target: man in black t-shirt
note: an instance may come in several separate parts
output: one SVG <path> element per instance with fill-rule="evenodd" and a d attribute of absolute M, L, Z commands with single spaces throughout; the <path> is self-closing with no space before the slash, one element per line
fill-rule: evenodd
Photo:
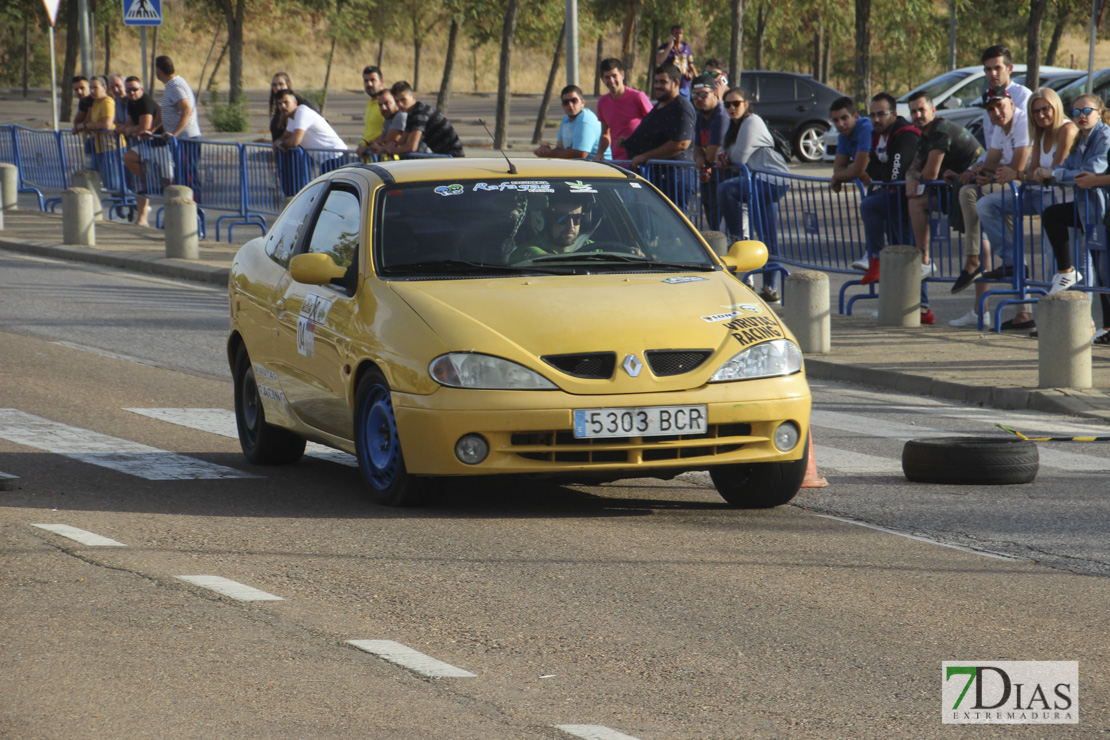
<path fill-rule="evenodd" d="M 452 126 L 440 112 L 424 103 L 416 101 L 412 88 L 406 81 L 399 81 L 392 86 L 391 92 L 399 108 L 407 114 L 405 131 L 400 141 L 390 146 L 389 152 L 397 154 L 417 152 L 421 142 L 425 143 L 431 152 L 456 157 L 464 156 L 463 149 L 456 133 Z"/>
<path fill-rule="evenodd" d="M 653 81 L 653 92 L 657 101 L 655 106 L 641 121 L 631 135 L 618 141 L 630 156 L 630 168 L 638 168 L 653 159 L 667 159 L 685 162 L 693 162 L 691 146 L 694 138 L 696 113 L 690 101 L 678 93 L 682 74 L 674 64 L 665 64 L 656 68 Z M 694 168 L 663 166 L 650 167 L 648 177 L 680 210 L 684 209 L 688 192 L 693 189 Z"/>
<path fill-rule="evenodd" d="M 150 191 L 151 187 L 159 190 L 158 183 L 151 183 L 145 180 L 139 146 L 141 138 L 149 139 L 153 135 L 160 135 L 164 132 L 162 126 L 152 131 L 153 122 L 159 119 L 160 107 L 144 89 L 138 77 L 130 76 L 124 81 L 124 90 L 127 100 L 127 122 L 116 129 L 120 132 L 128 136 L 129 149 L 123 155 L 124 166 L 138 179 L 135 220 L 137 225 L 147 226 L 148 200 L 142 194 Z M 162 145 L 162 151 L 168 153 L 164 141 L 159 138 L 149 140 L 149 145 Z M 150 156 L 149 148 L 146 155 Z"/>

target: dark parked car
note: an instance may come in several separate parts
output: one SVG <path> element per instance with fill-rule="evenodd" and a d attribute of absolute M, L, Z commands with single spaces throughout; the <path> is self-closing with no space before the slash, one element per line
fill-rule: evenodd
<path fill-rule="evenodd" d="M 802 163 L 820 162 L 824 153 L 823 135 L 832 127 L 828 109 L 832 102 L 844 94 L 806 75 L 781 72 L 757 71 L 744 71 L 738 85 L 751 93 L 757 102 L 755 111 L 766 120 L 769 127 L 781 133 L 791 141 L 795 155 Z"/>

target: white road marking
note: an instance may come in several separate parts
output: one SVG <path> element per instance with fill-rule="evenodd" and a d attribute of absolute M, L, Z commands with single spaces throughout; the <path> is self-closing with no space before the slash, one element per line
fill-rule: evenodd
<path fill-rule="evenodd" d="M 903 474 L 901 461 L 890 458 L 849 451 L 823 445 L 814 444 L 814 455 L 821 468 L 831 468 L 844 473 L 860 473 Z"/>
<path fill-rule="evenodd" d="M 883 532 L 896 535 L 914 540 L 991 558 L 1014 561 L 1024 561 L 1024 558 L 983 550 L 943 542 L 926 537 L 884 527 L 849 518 L 823 514 L 814 514 L 819 517 L 834 520 Z"/>
<path fill-rule="evenodd" d="M 251 474 L 126 440 L 59 423 L 12 408 L 0 408 L 0 438 L 29 447 L 46 451 L 149 480 L 234 479 L 260 477 Z"/>
<path fill-rule="evenodd" d="M 81 529 L 66 524 L 54 524 L 32 523 L 31 526 L 43 529 L 73 540 L 81 544 L 89 546 L 120 547 L 127 547 L 124 543 Z"/>
<path fill-rule="evenodd" d="M 433 658 L 395 641 L 385 640 L 348 640 L 348 644 L 415 672 L 433 678 L 460 678 L 477 677 L 474 674 Z"/>
<path fill-rule="evenodd" d="M 588 725 L 568 724 L 566 725 L 557 725 L 556 728 L 566 733 L 585 740 L 637 740 L 637 738 L 600 725 Z"/>
<path fill-rule="evenodd" d="M 148 366 L 157 366 L 154 362 L 133 356 L 116 353 L 98 348 L 61 340 L 49 342 L 52 344 L 69 348 L 109 358 L 121 360 Z"/>
<path fill-rule="evenodd" d="M 234 411 L 216 408 L 125 408 L 124 410 L 158 420 L 238 440 L 238 433 Z M 312 442 L 307 442 L 305 455 L 312 457 L 351 467 L 357 467 L 357 460 L 353 455 Z"/>
<path fill-rule="evenodd" d="M 210 575 L 183 575 L 176 578 L 240 601 L 270 601 L 285 600 L 282 598 L 226 578 Z"/>
<path fill-rule="evenodd" d="M 955 436 L 968 436 L 957 432 L 890 421 L 860 414 L 814 409 L 811 415 L 811 423 L 819 427 L 871 437 L 892 439 L 905 441 L 910 439 Z M 1074 471 L 1106 472 L 1110 464 L 1107 458 L 1062 451 L 1039 445 L 1040 462 L 1042 466 Z"/>

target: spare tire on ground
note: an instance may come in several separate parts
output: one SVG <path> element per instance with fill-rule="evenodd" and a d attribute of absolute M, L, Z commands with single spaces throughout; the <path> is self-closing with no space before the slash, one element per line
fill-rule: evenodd
<path fill-rule="evenodd" d="M 1017 438 L 939 437 L 907 441 L 903 449 L 902 465 L 905 476 L 911 481 L 927 483 L 977 485 L 998 485 L 1028 483 L 1034 480 L 1039 468 L 1039 453 L 1035 442 Z"/>

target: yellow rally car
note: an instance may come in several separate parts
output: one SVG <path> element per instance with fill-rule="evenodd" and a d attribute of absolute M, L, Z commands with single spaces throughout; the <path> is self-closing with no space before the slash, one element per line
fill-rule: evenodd
<path fill-rule="evenodd" d="M 340 168 L 314 181 L 292 200 L 266 235 L 241 247 L 230 275 L 231 328 L 228 343 L 240 440 L 248 461 L 269 464 L 296 462 L 309 439 L 355 454 L 374 501 L 389 505 L 413 504 L 436 477 L 505 474 L 540 475 L 585 482 L 636 477 L 668 478 L 685 471 L 708 470 L 723 499 L 738 507 L 771 507 L 791 500 L 805 476 L 810 401 L 800 350 L 776 315 L 733 274 L 764 266 L 768 252 L 760 242 L 737 242 L 719 259 L 686 219 L 650 183 L 618 167 L 595 162 L 422 159 Z"/>

